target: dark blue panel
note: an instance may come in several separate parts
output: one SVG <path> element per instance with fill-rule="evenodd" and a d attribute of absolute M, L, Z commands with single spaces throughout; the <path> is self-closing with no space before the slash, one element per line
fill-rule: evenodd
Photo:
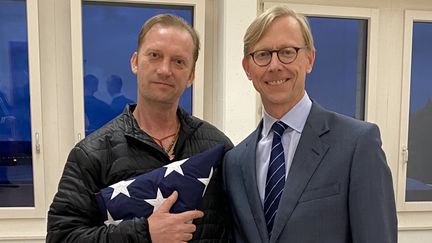
<path fill-rule="evenodd" d="M 84 71 L 86 75 L 93 75 L 98 80 L 98 84 L 92 87 L 84 83 L 88 94 L 85 98 L 86 128 L 86 135 L 98 128 L 120 113 L 125 103 L 135 102 L 137 93 L 136 78 L 130 70 L 130 60 L 132 53 L 136 50 L 137 46 L 138 34 L 143 23 L 151 17 L 158 14 L 165 13 L 172 13 L 182 17 L 192 25 L 193 21 L 193 8 L 184 6 L 157 5 L 139 4 L 89 3 L 84 2 L 83 7 L 83 38 L 84 60 Z M 191 88 L 188 88 L 180 99 L 180 105 L 192 114 L 192 97 Z M 113 92 L 112 85 L 108 85 L 108 80 L 111 75 L 116 75 L 122 79 L 122 87 L 120 92 Z M 123 96 L 119 99 L 113 101 L 116 96 Z"/>
<path fill-rule="evenodd" d="M 432 74 L 432 23 L 415 22 L 413 26 L 412 58 L 411 71 L 410 100 L 409 128 L 408 141 L 409 159 L 407 169 L 406 201 L 432 201 L 432 152 L 431 148 L 432 142 L 432 84 L 431 80 Z"/>
<path fill-rule="evenodd" d="M 314 67 L 312 72 L 307 78 L 306 85 L 306 89 L 310 97 L 314 99 L 327 108 L 346 115 L 360 119 L 364 118 L 364 99 L 366 52 L 367 20 L 314 17 L 308 17 L 312 30 L 315 42 L 316 52 L 316 57 Z"/>
<path fill-rule="evenodd" d="M 4 0 L 0 2 L 0 198 L 0 207 L 34 207 L 33 179 L 32 166 L 30 104 L 28 54 L 27 29 L 26 18 L 26 2 L 17 0 L 13 1 Z"/>

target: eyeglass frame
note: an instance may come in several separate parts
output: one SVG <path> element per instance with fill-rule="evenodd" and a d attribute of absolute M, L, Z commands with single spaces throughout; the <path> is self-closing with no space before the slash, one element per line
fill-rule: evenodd
<path fill-rule="evenodd" d="M 252 59 L 257 66 L 262 67 L 268 66 L 271 62 L 272 61 L 273 53 L 276 53 L 279 61 L 284 64 L 289 64 L 293 62 L 297 59 L 298 53 L 301 49 L 307 49 L 307 47 L 285 47 L 285 48 L 274 50 L 259 50 L 249 53 L 248 56 L 251 56 Z M 280 51 L 284 50 L 287 49 L 294 49 L 295 51 L 295 56 L 291 61 L 287 62 L 283 62 L 280 57 L 279 55 Z M 270 58 L 267 64 L 263 65 L 258 64 L 255 59 L 255 57 L 254 55 L 258 52 L 266 52 L 270 53 Z"/>

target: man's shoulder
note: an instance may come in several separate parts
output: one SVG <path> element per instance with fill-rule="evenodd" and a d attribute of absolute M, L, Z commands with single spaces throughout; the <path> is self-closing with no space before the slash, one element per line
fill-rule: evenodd
<path fill-rule="evenodd" d="M 212 124 L 206 121 L 203 121 L 202 119 L 202 125 L 198 127 L 197 132 L 198 133 L 202 135 L 204 137 L 211 140 L 215 140 L 223 143 L 232 147 L 233 145 L 231 141 L 222 131 Z"/>
<path fill-rule="evenodd" d="M 352 134 L 360 134 L 365 133 L 365 131 L 375 128 L 377 128 L 377 125 L 371 122 L 366 121 L 353 118 L 352 117 L 337 113 L 335 113 L 335 120 L 334 118 L 335 123 L 333 127 L 343 129 L 348 132 Z"/>
<path fill-rule="evenodd" d="M 106 148 L 107 144 L 107 140 L 113 140 L 115 137 L 118 141 L 119 138 L 123 138 L 125 134 L 125 130 L 123 124 L 124 123 L 123 118 L 119 116 L 110 121 L 100 128 L 88 135 L 86 137 L 76 144 L 76 148 L 77 147 L 89 152 L 100 150 Z"/>
<path fill-rule="evenodd" d="M 326 109 L 315 103 L 313 104 L 310 114 L 307 120 L 307 124 L 313 127 L 322 126 L 322 125 L 327 126 L 332 130 L 342 130 L 351 131 L 350 134 L 354 133 L 359 132 L 370 129 L 377 126 L 376 124 L 366 121 L 357 119 L 347 115 L 332 111 Z"/>
<path fill-rule="evenodd" d="M 261 129 L 261 123 L 256 130 L 255 130 L 240 142 L 232 149 L 227 153 L 226 158 L 227 160 L 231 160 L 232 158 L 237 157 L 243 155 L 245 155 L 245 151 L 249 150 L 250 151 L 255 152 L 255 148 L 258 141 L 260 129 Z"/>
<path fill-rule="evenodd" d="M 193 135 L 193 139 L 210 141 L 213 143 L 223 143 L 226 147 L 226 149 L 230 149 L 234 146 L 233 145 L 230 139 L 219 129 L 215 126 L 209 122 L 201 119 L 191 115 L 188 117 L 188 121 L 187 124 L 192 127 L 193 131 L 194 129 Z"/>
<path fill-rule="evenodd" d="M 185 110 L 181 109 L 180 112 L 180 117 L 184 120 L 186 125 L 199 132 L 212 133 L 222 134 L 224 133 L 215 126 L 209 122 L 199 118 L 186 112 Z"/>

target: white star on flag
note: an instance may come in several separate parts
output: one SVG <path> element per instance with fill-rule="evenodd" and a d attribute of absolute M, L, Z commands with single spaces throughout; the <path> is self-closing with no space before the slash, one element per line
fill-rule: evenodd
<path fill-rule="evenodd" d="M 208 178 L 197 178 L 199 181 L 205 185 L 204 191 L 203 191 L 202 195 L 203 197 L 205 193 L 208 185 L 210 181 L 213 174 L 213 167 L 211 167 L 210 173 Z"/>
<path fill-rule="evenodd" d="M 164 202 L 166 198 L 164 198 L 159 188 L 158 187 L 157 194 L 157 195 L 155 199 L 145 199 L 144 201 L 153 206 L 154 208 L 153 207 L 153 212 L 157 210 L 157 207 L 158 209 L 160 205 Z"/>
<path fill-rule="evenodd" d="M 108 218 L 105 222 L 104 220 L 104 224 L 108 226 L 108 225 L 112 224 L 117 225 L 123 221 L 124 220 L 114 220 L 108 210 L 107 211 L 107 216 Z"/>
<path fill-rule="evenodd" d="M 183 159 L 145 173 L 143 173 L 128 179 L 122 178 L 124 180 L 111 186 L 107 186 L 95 194 L 99 209 L 103 214 L 105 223 L 109 224 L 118 223 L 120 219 L 124 221 L 132 219 L 136 217 L 140 218 L 143 217 L 147 218 L 160 207 L 169 195 L 176 191 L 178 192 L 178 199 L 170 209 L 170 213 L 179 213 L 191 210 L 202 208 L 203 197 L 208 189 L 211 182 L 211 178 L 217 173 L 216 168 L 221 165 L 225 149 L 224 144 L 219 144 L 200 153 L 193 155 L 187 159 Z"/>
<path fill-rule="evenodd" d="M 183 169 L 182 171 L 181 165 L 189 159 L 184 159 L 179 161 L 173 162 L 165 166 L 163 166 L 167 168 L 165 173 L 164 177 L 168 176 L 171 172 L 176 171 L 180 174 L 184 176 Z"/>
<path fill-rule="evenodd" d="M 110 186 L 108 186 L 114 189 L 114 190 L 111 197 L 111 200 L 121 193 L 125 195 L 130 198 L 129 192 L 127 188 L 131 183 L 135 181 L 135 179 L 127 181 L 121 181 L 117 183 Z"/>

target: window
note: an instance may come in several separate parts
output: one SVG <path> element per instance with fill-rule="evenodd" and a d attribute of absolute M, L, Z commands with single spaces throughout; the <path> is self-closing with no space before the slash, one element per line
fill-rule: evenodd
<path fill-rule="evenodd" d="M 424 22 L 414 21 L 412 29 L 412 45 L 411 74 L 409 106 L 408 147 L 409 155 L 407 163 L 406 192 L 406 202 L 419 201 L 432 201 L 432 152 L 431 148 L 432 142 L 432 82 L 429 81 L 432 74 L 432 48 L 430 44 L 432 41 L 432 23 L 428 22 Z"/>
<path fill-rule="evenodd" d="M 42 137 L 40 82 L 39 66 L 37 5 L 35 1 L 13 0 L 0 1 L 0 198 L 0 218 L 25 218 L 43 217 L 45 211 L 44 174 L 42 163 L 43 155 L 41 143 Z"/>
<path fill-rule="evenodd" d="M 366 68 L 368 21 L 363 19 L 332 18 L 326 17 L 308 17 L 315 41 L 316 57 L 313 71 L 307 78 L 306 85 L 306 89 L 310 97 L 328 109 L 359 119 L 364 119 Z"/>
<path fill-rule="evenodd" d="M 127 4 L 84 2 L 82 8 L 82 14 L 84 73 L 84 95 L 85 129 L 86 135 L 97 129 L 122 112 L 126 104 L 135 103 L 137 94 L 136 79 L 130 69 L 130 57 L 137 48 L 137 37 L 143 23 L 152 16 L 162 13 L 171 13 L 180 16 L 193 26 L 194 10 L 192 6 L 159 5 L 151 4 Z M 180 105 L 192 114 L 192 88 L 187 88 L 180 100 Z"/>
<path fill-rule="evenodd" d="M 34 206 L 34 197 L 32 163 L 31 126 L 30 107 L 29 73 L 26 6 L 26 1 L 2 1 L 0 4 L 0 70 L 0 198 L 0 207 L 30 207 Z"/>
<path fill-rule="evenodd" d="M 432 193 L 430 171 L 432 167 L 430 158 L 426 158 L 430 153 L 430 141 L 427 135 L 431 133 L 430 122 L 426 125 L 425 123 L 430 119 L 429 102 L 432 96 L 432 86 L 429 79 L 430 73 L 431 57 L 432 49 L 429 44 L 432 39 L 432 13 L 427 11 L 421 11 L 405 10 L 403 52 L 403 69 L 402 76 L 403 80 L 401 88 L 401 121 L 399 147 L 400 154 L 398 155 L 399 167 L 398 184 L 402 185 L 398 189 L 398 194 L 399 208 L 405 211 L 430 211 L 432 208 Z M 432 215 L 430 212 L 424 212 L 430 218 Z M 418 225 L 422 225 L 421 221 Z"/>

